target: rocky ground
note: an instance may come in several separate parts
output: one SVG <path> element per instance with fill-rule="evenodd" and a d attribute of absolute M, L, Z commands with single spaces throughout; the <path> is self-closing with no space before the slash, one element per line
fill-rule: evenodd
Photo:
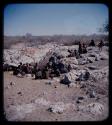
<path fill-rule="evenodd" d="M 102 52 L 99 51 L 97 47 L 88 47 L 88 53 L 86 54 L 82 54 L 82 56 L 79 60 L 74 57 L 67 57 L 68 53 L 67 50 L 68 46 L 62 46 L 55 48 L 57 47 L 53 45 L 52 50 L 54 46 L 56 52 L 62 55 L 63 55 L 63 62 L 71 64 L 72 68 L 72 69 L 69 73 L 65 73 L 72 82 L 69 87 L 67 85 L 61 84 L 60 83 L 60 79 L 62 79 L 63 75 L 57 78 L 40 80 L 34 80 L 34 78 L 28 77 L 20 78 L 12 75 L 12 72 L 4 72 L 4 110 L 7 120 L 12 121 L 97 121 L 106 119 L 108 116 L 109 109 L 108 100 L 108 84 L 109 86 L 108 77 L 108 47 L 104 46 Z M 84 74 L 85 70 L 89 70 L 90 76 L 89 80 L 85 81 L 76 81 L 76 78 L 80 76 L 81 73 Z M 39 48 L 37 49 L 39 54 L 40 55 L 46 51 L 47 52 L 49 51 L 47 44 L 45 48 L 45 46 L 41 47 L 40 48 L 42 52 L 40 54 Z M 9 50 L 5 50 L 5 55 L 6 62 L 10 62 L 10 54 Z M 24 58 L 20 57 L 18 62 L 15 58 L 12 53 L 14 64 L 18 64 L 19 61 Z M 77 46 L 69 46 L 69 48 L 73 49 L 76 48 L 77 50 Z M 39 58 L 38 54 L 35 55 Z M 6 51 L 7 51 L 9 52 L 8 54 Z"/>

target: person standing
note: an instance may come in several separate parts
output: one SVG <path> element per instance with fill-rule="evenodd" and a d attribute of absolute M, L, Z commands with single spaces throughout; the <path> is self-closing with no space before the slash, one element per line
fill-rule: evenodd
<path fill-rule="evenodd" d="M 101 40 L 99 44 L 98 43 L 99 51 L 102 51 L 102 48 L 104 44 L 102 40 Z"/>

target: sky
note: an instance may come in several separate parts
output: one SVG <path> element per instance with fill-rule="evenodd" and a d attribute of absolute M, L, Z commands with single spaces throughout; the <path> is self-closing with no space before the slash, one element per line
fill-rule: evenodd
<path fill-rule="evenodd" d="M 12 35 L 10 36 L 25 35 L 26 33 L 30 33 L 33 35 L 39 36 L 40 35 L 84 35 L 88 35 L 96 33 L 99 33 L 98 29 L 107 21 L 108 21 L 108 7 L 104 4 L 85 4 L 78 3 L 80 4 L 8 4 L 4 9 L 4 35 Z"/>

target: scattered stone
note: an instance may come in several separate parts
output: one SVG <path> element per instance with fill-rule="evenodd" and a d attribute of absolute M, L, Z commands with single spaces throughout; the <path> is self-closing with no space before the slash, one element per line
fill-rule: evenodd
<path fill-rule="evenodd" d="M 100 59 L 99 55 L 96 55 L 95 57 L 95 61 L 99 61 Z"/>
<path fill-rule="evenodd" d="M 96 70 L 98 68 L 95 66 L 89 66 L 87 67 L 91 70 Z"/>
<path fill-rule="evenodd" d="M 54 77 L 53 80 L 57 82 L 60 82 L 60 78 L 58 78 Z"/>
<path fill-rule="evenodd" d="M 94 57 L 87 57 L 87 61 L 89 61 L 89 63 L 92 63 L 96 60 L 95 59 Z"/>
<path fill-rule="evenodd" d="M 17 77 L 21 78 L 25 77 L 23 75 L 19 73 L 17 76 Z"/>
<path fill-rule="evenodd" d="M 72 64 L 70 64 L 71 70 L 73 69 L 75 69 L 73 70 L 78 69 L 78 65 Z"/>
<path fill-rule="evenodd" d="M 54 84 L 54 88 L 57 88 L 59 86 L 55 85 Z"/>
<path fill-rule="evenodd" d="M 80 88 L 86 88 L 86 85 L 84 84 L 82 84 Z"/>
<path fill-rule="evenodd" d="M 16 85 L 15 84 L 14 82 L 10 82 L 11 87 L 12 85 Z"/>
<path fill-rule="evenodd" d="M 75 57 L 71 57 L 69 58 L 64 58 L 63 57 L 62 62 L 67 65 L 70 64 L 78 65 L 78 61 Z"/>
<path fill-rule="evenodd" d="M 46 82 L 45 84 L 49 85 L 53 84 L 51 82 Z"/>
<path fill-rule="evenodd" d="M 83 100 L 85 98 L 83 97 L 78 97 L 78 100 Z"/>
<path fill-rule="evenodd" d="M 108 55 L 102 52 L 100 54 L 100 59 L 103 60 L 107 60 L 108 59 Z"/>
<path fill-rule="evenodd" d="M 102 114 L 102 113 L 104 110 L 104 106 L 102 104 L 98 103 L 91 103 L 85 106 L 79 106 L 79 110 L 82 110 L 84 112 L 89 112 L 95 115 Z"/>
<path fill-rule="evenodd" d="M 22 92 L 21 92 L 16 93 L 22 96 Z"/>
<path fill-rule="evenodd" d="M 16 105 L 18 106 L 12 105 L 7 109 L 6 113 L 6 117 L 8 120 L 9 121 L 17 121 L 21 120 L 25 118 L 26 114 L 30 113 L 34 110 L 35 110 L 36 107 L 35 104 L 31 103 L 30 104 Z"/>
<path fill-rule="evenodd" d="M 79 60 L 78 63 L 80 65 L 84 65 L 88 63 L 88 61 L 84 59 L 83 60 Z"/>
<path fill-rule="evenodd" d="M 74 87 L 78 88 L 76 87 L 80 87 L 75 83 L 70 83 L 69 86 L 70 88 Z"/>
<path fill-rule="evenodd" d="M 109 70 L 108 66 L 106 67 L 105 67 L 99 70 L 96 70 L 92 71 L 91 76 L 96 80 L 98 80 L 104 77 L 108 77 Z"/>
<path fill-rule="evenodd" d="M 39 98 L 35 100 L 36 105 L 37 104 L 40 104 L 44 106 L 48 106 L 50 103 L 50 102 L 43 98 Z"/>
<path fill-rule="evenodd" d="M 85 81 L 89 79 L 90 78 L 90 74 L 88 70 L 87 69 L 85 70 L 81 70 L 81 71 L 77 79 L 75 80 L 78 81 Z"/>
<path fill-rule="evenodd" d="M 28 78 L 32 78 L 32 75 L 30 74 L 26 74 L 27 79 Z"/>
<path fill-rule="evenodd" d="M 96 94 L 95 95 L 95 91 L 91 91 L 89 95 L 91 99 L 92 98 L 95 98 Z"/>
<path fill-rule="evenodd" d="M 48 111 L 55 113 L 59 113 L 59 114 L 63 113 L 66 108 L 65 107 L 63 102 L 58 102 L 58 103 L 50 105 L 50 108 L 49 106 Z"/>
<path fill-rule="evenodd" d="M 76 103 L 82 103 L 84 98 L 85 97 L 78 97 Z"/>
<path fill-rule="evenodd" d="M 92 53 L 87 56 L 91 57 L 96 57 L 95 53 Z"/>
<path fill-rule="evenodd" d="M 76 103 L 80 103 L 84 101 L 81 100 L 77 100 Z"/>

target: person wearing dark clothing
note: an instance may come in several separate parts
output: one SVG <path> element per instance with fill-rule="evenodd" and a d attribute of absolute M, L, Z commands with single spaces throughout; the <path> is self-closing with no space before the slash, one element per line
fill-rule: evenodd
<path fill-rule="evenodd" d="M 22 65 L 24 65 L 20 62 L 19 66 L 18 64 L 18 69 L 22 69 Z"/>
<path fill-rule="evenodd" d="M 90 44 L 88 45 L 91 46 L 95 46 L 95 44 L 94 40 L 91 40 Z"/>
<path fill-rule="evenodd" d="M 3 71 L 8 71 L 9 69 L 9 65 L 7 64 L 3 64 Z"/>
<path fill-rule="evenodd" d="M 35 79 L 42 79 L 42 72 L 39 68 L 38 70 L 35 74 Z"/>
<path fill-rule="evenodd" d="M 58 78 L 60 76 L 60 72 L 59 69 L 57 69 L 56 68 L 55 73 Z"/>
<path fill-rule="evenodd" d="M 49 62 L 54 62 L 55 59 L 53 55 L 49 60 Z"/>
<path fill-rule="evenodd" d="M 16 67 L 13 71 L 13 75 L 18 75 L 19 72 Z"/>
<path fill-rule="evenodd" d="M 84 77 L 85 80 L 88 80 L 90 76 L 90 74 L 87 70 Z"/>
<path fill-rule="evenodd" d="M 49 77 L 48 65 L 47 67 L 46 65 L 42 72 L 42 78 L 44 79 L 48 79 Z"/>
<path fill-rule="evenodd" d="M 58 68 L 61 73 L 65 73 L 63 72 L 64 66 L 64 65 L 61 61 L 60 63 L 59 61 Z"/>
<path fill-rule="evenodd" d="M 16 75 L 20 73 L 21 74 L 23 70 L 23 65 L 20 61 L 20 65 L 18 65 L 17 70 L 16 68 L 13 74 L 15 74 Z"/>
<path fill-rule="evenodd" d="M 104 45 L 103 41 L 101 40 L 99 44 L 98 43 L 99 50 L 103 51 L 102 50 L 102 48 Z"/>
<path fill-rule="evenodd" d="M 85 44 L 83 42 L 83 53 L 87 53 L 87 49 Z"/>
<path fill-rule="evenodd" d="M 79 41 L 79 50 L 78 48 L 79 55 L 82 54 L 82 45 Z"/>
<path fill-rule="evenodd" d="M 68 68 L 69 73 L 71 69 L 71 65 L 69 63 Z"/>
<path fill-rule="evenodd" d="M 75 55 L 76 59 L 79 59 L 80 56 L 79 55 L 78 50 L 75 50 Z"/>
<path fill-rule="evenodd" d="M 23 72 L 27 74 L 27 65 L 25 64 L 23 64 L 22 69 Z"/>

